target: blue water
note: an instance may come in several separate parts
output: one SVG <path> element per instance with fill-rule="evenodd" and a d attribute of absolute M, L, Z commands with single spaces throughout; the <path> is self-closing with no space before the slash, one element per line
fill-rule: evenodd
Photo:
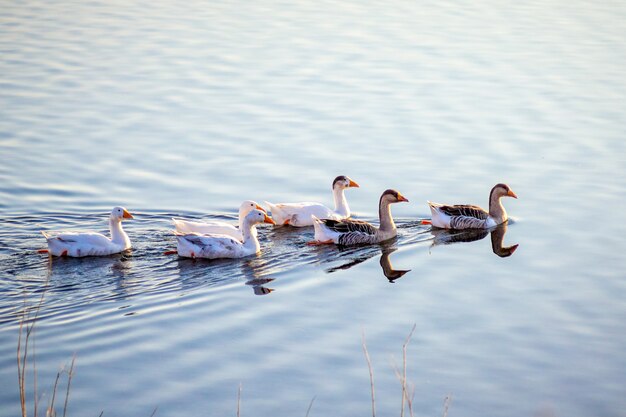
<path fill-rule="evenodd" d="M 617 2 L 360 2 L 111 2 L 28 1 L 3 3 L 0 14 L 0 409 L 3 416 L 20 414 L 16 356 L 20 315 L 43 299 L 33 337 L 27 385 L 29 416 L 34 411 L 32 364 L 36 362 L 40 415 L 51 394 L 56 372 L 76 357 L 67 414 L 137 416 L 236 415 L 239 384 L 241 416 L 304 416 L 313 399 L 310 416 L 350 416 L 371 414 L 370 380 L 361 342 L 364 334 L 375 377 L 377 415 L 400 415 L 402 390 L 393 368 L 402 364 L 402 346 L 414 323 L 416 328 L 407 349 L 407 378 L 414 390 L 414 415 L 442 415 L 446 395 L 452 396 L 448 416 L 626 416 L 626 335 L 625 224 L 619 220 L 626 201 L 626 101 L 625 6 Z M 329 188 L 335 175 L 349 175 L 362 186 L 346 193 L 355 217 L 376 222 L 378 197 L 385 188 L 396 188 L 411 201 L 393 206 L 400 237 L 387 245 L 347 249 L 307 247 L 312 229 L 261 227 L 261 255 L 234 261 L 187 260 L 161 254 L 175 247 L 170 216 L 234 220 L 241 200 L 333 202 Z M 46 246 L 40 230 L 107 230 L 106 215 L 115 204 L 127 207 L 136 218 L 124 224 L 135 247 L 129 256 L 51 260 L 35 251 Z M 440 235 L 418 221 L 430 215 L 425 201 L 487 205 L 489 191 L 498 181 L 508 183 L 520 198 L 503 201 L 513 221 L 497 235 Z M 502 257 L 502 248 L 520 244 L 511 256 Z"/>

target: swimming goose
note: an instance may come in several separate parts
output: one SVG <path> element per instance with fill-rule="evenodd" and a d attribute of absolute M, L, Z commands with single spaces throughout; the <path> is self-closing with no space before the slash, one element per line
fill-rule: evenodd
<path fill-rule="evenodd" d="M 400 202 L 407 202 L 409 201 L 396 190 L 388 189 L 381 195 L 379 203 L 379 214 L 380 226 L 377 228 L 369 223 L 362 221 L 346 219 L 344 220 L 320 219 L 314 216 L 315 240 L 309 244 L 320 244 L 333 243 L 344 246 L 362 244 L 372 244 L 382 242 L 392 238 L 397 235 L 396 227 L 391 214 L 390 204 Z"/>
<path fill-rule="evenodd" d="M 351 214 L 343 189 L 360 186 L 349 177 L 341 175 L 335 178 L 332 185 L 332 189 L 335 207 L 334 211 L 321 204 L 312 202 L 290 203 L 283 203 L 275 204 L 265 201 L 271 212 L 272 218 L 280 225 L 289 225 L 298 227 L 309 226 L 313 225 L 312 215 L 319 218 L 338 220 L 349 218 Z"/>
<path fill-rule="evenodd" d="M 263 208 L 255 202 L 250 200 L 242 202 L 239 208 L 238 228 L 231 224 L 223 221 L 210 220 L 201 222 L 188 220 L 177 218 L 172 218 L 176 231 L 185 234 L 191 233 L 208 234 L 222 234 L 230 236 L 240 241 L 244 240 L 241 231 L 245 217 L 252 209 L 257 209 L 266 212 Z M 254 227 L 251 232 L 256 236 L 257 231 Z"/>
<path fill-rule="evenodd" d="M 507 214 L 499 199 L 506 196 L 516 198 L 518 196 L 512 191 L 508 185 L 500 183 L 494 186 L 490 192 L 488 212 L 480 207 L 472 205 L 445 205 L 428 201 L 432 214 L 432 225 L 435 227 L 453 229 L 463 229 L 476 228 L 481 229 L 490 228 L 499 224 L 506 222 L 508 218 Z"/>
<path fill-rule="evenodd" d="M 179 256 L 184 257 L 213 259 L 222 258 L 240 258 L 258 253 L 261 249 L 256 235 L 252 231 L 256 226 L 256 224 L 263 223 L 276 224 L 264 211 L 253 209 L 244 218 L 241 230 L 243 235 L 243 241 L 240 241 L 230 236 L 223 234 L 209 234 L 203 235 L 196 233 L 186 233 L 174 232 L 177 239 L 177 251 Z"/>
<path fill-rule="evenodd" d="M 131 243 L 129 237 L 123 229 L 121 224 L 123 219 L 132 219 L 133 217 L 124 207 L 114 207 L 109 218 L 109 226 L 111 234 L 111 239 L 99 233 L 85 232 L 81 233 L 73 232 L 62 232 L 58 233 L 42 231 L 42 233 L 46 239 L 48 244 L 48 253 L 54 256 L 67 256 L 74 257 L 97 256 L 105 256 L 118 253 L 131 248 Z"/>

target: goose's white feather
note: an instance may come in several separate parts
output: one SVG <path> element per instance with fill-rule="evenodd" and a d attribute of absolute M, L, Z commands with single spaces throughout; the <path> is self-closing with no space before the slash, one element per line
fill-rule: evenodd
<path fill-rule="evenodd" d="M 116 207 L 112 210 L 109 221 L 111 235 L 111 239 L 99 233 L 89 232 L 80 233 L 78 232 L 42 232 L 47 241 L 49 253 L 54 256 L 67 256 L 74 257 L 97 256 L 105 256 L 118 253 L 131 248 L 131 243 L 129 237 L 123 229 L 121 223 L 123 218 L 133 218 L 124 207 Z"/>
<path fill-rule="evenodd" d="M 177 240 L 177 247 L 178 255 L 183 257 L 215 259 L 220 258 L 240 258 L 256 254 L 260 251 L 260 246 L 255 229 L 257 223 L 266 223 L 275 224 L 273 220 L 268 217 L 264 211 L 254 209 L 247 214 L 244 219 L 241 230 L 243 237 L 242 241 L 225 234 L 211 234 L 187 233 L 175 232 Z"/>
<path fill-rule="evenodd" d="M 312 216 L 323 219 L 342 220 L 350 217 L 351 213 L 344 192 L 345 188 L 355 187 L 359 187 L 358 184 L 346 176 L 337 176 L 333 182 L 332 187 L 333 197 L 335 206 L 334 210 L 322 204 L 314 202 L 281 203 L 275 204 L 267 201 L 265 202 L 277 224 L 282 225 L 288 224 L 292 226 L 301 227 L 315 225 Z"/>
<path fill-rule="evenodd" d="M 244 218 L 252 209 L 260 209 L 264 211 L 264 209 L 255 202 L 250 200 L 248 200 L 241 203 L 239 210 L 239 227 L 236 226 L 227 222 L 215 220 L 201 221 L 203 222 L 177 218 L 172 218 L 176 231 L 180 233 L 187 234 L 197 233 L 200 234 L 218 234 L 230 236 L 240 241 L 244 240 L 240 229 Z M 257 231 L 254 227 L 251 232 L 256 235 Z"/>

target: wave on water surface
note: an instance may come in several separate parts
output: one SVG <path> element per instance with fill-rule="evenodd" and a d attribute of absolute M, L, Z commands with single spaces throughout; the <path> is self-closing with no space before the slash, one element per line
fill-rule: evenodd
<path fill-rule="evenodd" d="M 307 242 L 313 239 L 313 228 L 271 227 L 258 227 L 262 253 L 249 258 L 214 260 L 180 258 L 174 255 L 163 255 L 165 251 L 176 248 L 170 213 L 133 213 L 136 218 L 123 224 L 133 244 L 133 249 L 127 253 L 103 257 L 69 258 L 48 257 L 35 251 L 46 246 L 40 230 L 94 230 L 108 235 L 106 213 L 72 215 L 57 213 L 42 213 L 9 217 L 2 220 L 5 226 L 0 232 L 0 252 L 4 273 L 0 281 L 0 324 L 15 321 L 16 315 L 23 307 L 25 294 L 38 295 L 45 287 L 47 300 L 46 312 L 41 318 L 60 314 L 69 307 L 76 309 L 85 304 L 131 298 L 136 295 L 147 296 L 175 292 L 186 293 L 202 287 L 217 287 L 239 282 L 250 287 L 255 295 L 269 294 L 273 290 L 267 285 L 281 275 L 302 267 L 320 268 L 327 273 L 348 269 L 379 255 L 382 273 L 392 282 L 409 271 L 395 271 L 388 256 L 402 245 L 410 245 L 431 240 L 430 228 L 415 221 L 397 220 L 399 234 L 396 239 L 377 245 L 341 248 L 334 245 L 308 246 Z M 236 222 L 236 218 L 228 213 L 210 217 Z M 184 214 L 190 218 L 203 218 L 194 214 Z"/>

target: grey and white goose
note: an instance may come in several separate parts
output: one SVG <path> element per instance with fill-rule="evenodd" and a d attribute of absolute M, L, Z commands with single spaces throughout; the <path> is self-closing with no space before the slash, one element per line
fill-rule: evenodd
<path fill-rule="evenodd" d="M 450 229 L 487 229 L 503 223 L 508 220 L 507 214 L 500 200 L 503 197 L 510 197 L 517 198 L 517 195 L 512 191 L 508 185 L 501 183 L 495 185 L 490 192 L 488 212 L 478 206 L 472 205 L 445 205 L 428 201 L 432 214 L 431 224 L 435 227 Z"/>
<path fill-rule="evenodd" d="M 313 216 L 315 232 L 315 240 L 308 243 L 313 244 L 325 244 L 333 243 L 343 246 L 379 243 L 391 239 L 397 235 L 396 227 L 391 214 L 390 204 L 409 201 L 397 191 L 392 189 L 389 189 L 382 193 L 379 203 L 379 215 L 380 225 L 378 228 L 369 223 L 362 221 L 347 219 L 342 220 L 322 219 Z"/>

